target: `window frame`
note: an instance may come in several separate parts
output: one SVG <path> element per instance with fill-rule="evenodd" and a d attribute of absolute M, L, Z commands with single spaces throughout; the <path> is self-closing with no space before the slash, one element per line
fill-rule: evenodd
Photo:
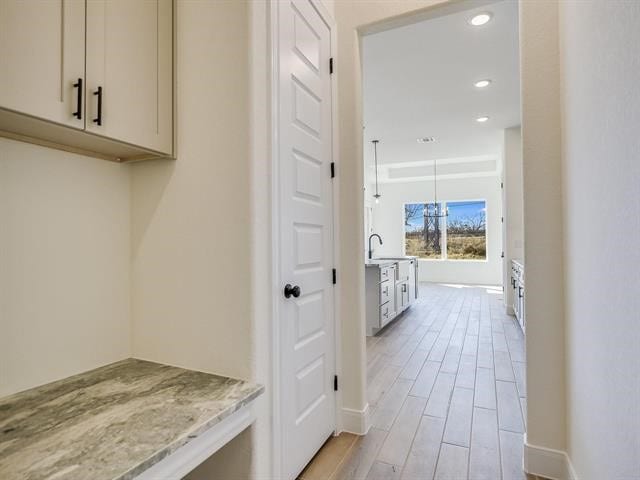
<path fill-rule="evenodd" d="M 452 259 L 448 258 L 447 250 L 448 244 L 448 226 L 446 218 L 445 220 L 445 227 L 442 231 L 442 238 L 443 244 L 441 258 L 427 258 L 417 257 L 419 261 L 432 262 L 456 262 L 489 263 L 489 249 L 488 206 L 488 202 L 486 198 L 473 198 L 471 199 L 449 200 L 439 200 L 446 210 L 448 203 L 471 202 L 484 202 L 485 207 L 485 238 L 486 254 L 484 259 Z M 423 201 L 406 201 L 401 204 L 401 218 L 404 219 L 406 205 L 413 204 L 427 204 L 433 202 Z M 402 246 L 403 256 L 407 256 L 406 249 L 406 226 L 403 219 L 402 222 Z"/>

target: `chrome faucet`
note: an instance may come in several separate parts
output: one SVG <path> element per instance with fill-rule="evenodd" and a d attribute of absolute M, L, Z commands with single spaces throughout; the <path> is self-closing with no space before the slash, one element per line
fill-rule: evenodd
<path fill-rule="evenodd" d="M 381 246 L 383 243 L 381 238 L 380 235 L 373 233 L 375 234 L 370 235 L 368 241 L 368 248 L 369 246 L 368 253 L 368 258 L 371 259 L 372 259 L 372 249 L 371 242 L 373 237 L 377 237 Z"/>

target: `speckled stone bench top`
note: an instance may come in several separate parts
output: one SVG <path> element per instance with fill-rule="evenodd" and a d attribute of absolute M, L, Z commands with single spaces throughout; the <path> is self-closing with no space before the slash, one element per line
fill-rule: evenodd
<path fill-rule="evenodd" d="M 134 359 L 129 359 L 0 399 L 0 480 L 127 480 L 132 479 L 259 396 L 264 390 L 262 386 L 235 379 Z"/>

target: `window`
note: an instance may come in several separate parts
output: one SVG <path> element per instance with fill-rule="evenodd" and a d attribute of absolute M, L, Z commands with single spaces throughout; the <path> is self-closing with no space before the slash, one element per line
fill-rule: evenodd
<path fill-rule="evenodd" d="M 441 203 L 435 204 L 428 204 L 420 203 L 418 204 L 405 204 L 405 250 L 407 255 L 413 255 L 421 258 L 436 259 L 442 258 L 443 235 L 445 230 L 442 218 L 436 218 L 432 216 L 437 212 L 442 211 L 443 206 Z"/>
<path fill-rule="evenodd" d="M 405 204 L 404 214 L 405 234 L 405 254 L 427 259 L 472 260 L 486 260 L 486 201 L 462 201 L 461 202 L 423 203 L 417 203 Z M 448 216 L 442 217 L 435 216 L 448 210 Z"/>
<path fill-rule="evenodd" d="M 474 260 L 486 260 L 486 202 L 482 201 L 474 201 L 472 202 L 448 202 L 447 205 L 449 215 L 446 219 L 447 223 L 447 259 Z"/>

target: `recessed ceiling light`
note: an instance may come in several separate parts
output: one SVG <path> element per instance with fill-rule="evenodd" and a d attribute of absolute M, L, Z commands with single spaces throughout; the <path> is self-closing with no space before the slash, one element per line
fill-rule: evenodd
<path fill-rule="evenodd" d="M 489 118 L 488 116 L 481 116 L 476 119 L 477 122 L 482 123 L 486 122 L 490 119 Z"/>
<path fill-rule="evenodd" d="M 474 83 L 474 86 L 477 88 L 484 88 L 488 87 L 491 83 L 491 80 L 487 79 L 483 79 L 485 80 L 480 80 Z"/>
<path fill-rule="evenodd" d="M 421 137 L 423 138 L 418 138 L 417 141 L 419 143 L 430 143 L 435 142 L 435 138 L 433 137 Z"/>
<path fill-rule="evenodd" d="M 480 26 L 484 25 L 490 21 L 492 17 L 491 13 L 487 12 L 483 12 L 472 17 L 469 21 L 469 23 L 473 26 Z"/>

